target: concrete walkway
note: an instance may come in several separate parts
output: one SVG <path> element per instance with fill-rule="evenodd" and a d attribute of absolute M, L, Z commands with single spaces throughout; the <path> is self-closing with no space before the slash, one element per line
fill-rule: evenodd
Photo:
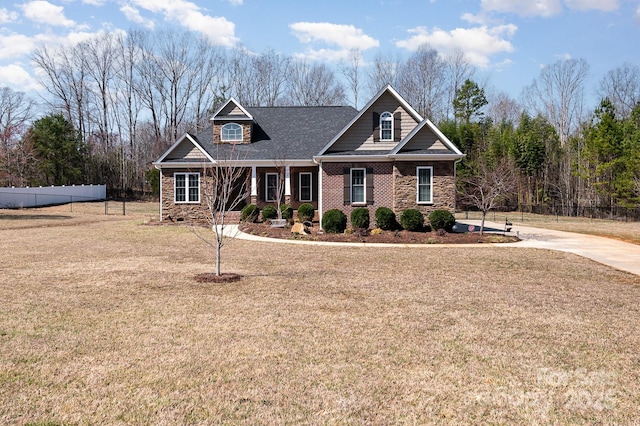
<path fill-rule="evenodd" d="M 572 253 L 590 259 L 608 266 L 640 276 L 640 245 L 628 243 L 608 238 L 575 233 L 522 226 L 514 226 L 510 235 L 517 233 L 522 241 L 515 243 L 508 243 L 492 244 L 493 247 L 514 247 L 547 249 Z M 239 231 L 237 225 L 228 225 L 225 230 L 226 234 L 242 239 L 255 241 L 315 245 L 367 247 L 426 247 L 433 248 L 447 246 L 461 247 L 460 244 L 445 245 L 403 244 L 348 243 L 276 239 L 246 234 Z M 501 231 L 504 225 L 486 221 L 485 228 Z M 474 225 L 479 229 L 480 221 L 465 220 L 460 223 Z M 486 247 L 490 244 L 475 244 L 466 246 Z"/>

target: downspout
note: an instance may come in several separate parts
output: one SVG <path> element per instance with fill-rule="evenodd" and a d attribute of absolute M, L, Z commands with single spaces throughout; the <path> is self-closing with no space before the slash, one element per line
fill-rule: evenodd
<path fill-rule="evenodd" d="M 454 161 L 454 212 L 454 218 L 457 210 L 457 164 L 461 162 L 463 158 L 461 158 Z"/>
<path fill-rule="evenodd" d="M 160 172 L 159 181 L 159 216 L 160 214 L 159 220 L 162 221 L 163 214 L 162 209 L 162 196 L 163 198 L 162 180 L 163 174 L 161 165 L 155 164 L 154 163 L 154 167 Z"/>
<path fill-rule="evenodd" d="M 322 162 L 317 161 L 316 158 L 313 158 L 313 162 L 319 165 L 318 174 L 318 215 L 319 219 L 320 229 L 322 229 L 322 215 L 323 209 L 322 211 L 323 201 L 323 194 L 322 187 L 323 189 L 322 180 Z"/>

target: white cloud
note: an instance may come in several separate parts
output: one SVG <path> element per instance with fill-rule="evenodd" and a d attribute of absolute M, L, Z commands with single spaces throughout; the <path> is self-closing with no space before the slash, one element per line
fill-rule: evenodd
<path fill-rule="evenodd" d="M 562 5 L 560 0 L 481 0 L 481 8 L 485 11 L 491 12 L 512 13 L 521 16 L 542 16 L 544 17 L 556 15 L 562 11 Z"/>
<path fill-rule="evenodd" d="M 103 6 L 106 2 L 106 0 L 82 0 L 83 5 L 84 4 L 87 4 L 95 6 Z"/>
<path fill-rule="evenodd" d="M 35 44 L 32 38 L 22 34 L 13 34 L 9 35 L 0 35 L 0 60 L 12 58 L 18 58 L 30 53 L 35 49 Z"/>
<path fill-rule="evenodd" d="M 17 64 L 11 64 L 4 66 L 0 66 L 0 81 L 2 81 L 4 85 L 8 86 L 16 90 L 26 92 L 38 91 L 42 89 L 41 84 L 26 71 L 25 68 Z"/>
<path fill-rule="evenodd" d="M 501 53 L 509 53 L 514 51 L 514 46 L 506 39 L 514 36 L 518 26 L 509 24 L 491 27 L 483 26 L 472 28 L 459 28 L 449 31 L 442 30 L 436 27 L 431 31 L 424 27 L 418 27 L 408 31 L 415 34 L 407 39 L 396 42 L 396 46 L 411 51 L 415 51 L 425 43 L 436 49 L 441 54 L 447 54 L 456 50 L 461 50 L 469 62 L 479 67 L 485 68 L 490 66 L 492 56 Z"/>
<path fill-rule="evenodd" d="M 125 16 L 128 20 L 138 24 L 142 25 L 147 28 L 152 30 L 155 26 L 154 20 L 147 19 L 141 16 L 139 10 L 130 5 L 126 4 L 122 6 L 121 5 L 120 10 Z"/>
<path fill-rule="evenodd" d="M 638 7 L 635 14 L 635 18 L 638 20 L 640 20 L 640 6 L 638 6 Z"/>
<path fill-rule="evenodd" d="M 339 48 L 348 50 L 355 49 L 365 50 L 379 46 L 379 41 L 365 34 L 362 30 L 351 25 L 344 25 L 325 23 L 298 22 L 288 25 L 293 31 L 295 36 L 302 42 L 308 44 L 318 42 L 339 46 Z"/>
<path fill-rule="evenodd" d="M 228 0 L 231 5 L 235 6 L 239 6 L 243 5 L 243 0 Z"/>
<path fill-rule="evenodd" d="M 138 7 L 156 13 L 162 13 L 166 21 L 175 21 L 187 29 L 201 33 L 208 39 L 211 44 L 231 47 L 236 45 L 239 41 L 235 34 L 235 24 L 222 17 L 215 17 L 204 14 L 198 6 L 190 1 L 182 0 L 134 0 L 131 2 Z"/>
<path fill-rule="evenodd" d="M 64 16 L 64 8 L 61 6 L 57 6 L 46 1 L 42 0 L 34 0 L 21 5 L 25 17 L 35 22 L 55 26 L 71 27 L 75 26 L 75 21 L 68 19 Z"/>
<path fill-rule="evenodd" d="M 596 10 L 609 12 L 614 11 L 619 9 L 620 5 L 618 0 L 565 0 L 568 8 L 575 10 L 587 11 L 590 10 Z"/>
<path fill-rule="evenodd" d="M 310 46 L 304 53 L 296 53 L 296 58 L 318 61 L 335 62 L 349 59 L 352 50 L 357 49 L 362 51 L 379 46 L 379 41 L 365 34 L 362 30 L 350 25 L 344 25 L 325 23 L 298 22 L 289 25 L 296 37 L 303 43 L 310 45 L 328 45 L 338 47 L 334 49 L 323 47 L 315 48 Z"/>
<path fill-rule="evenodd" d="M 18 18 L 18 14 L 14 11 L 10 11 L 5 8 L 0 8 L 0 24 L 4 23 L 8 23 L 16 21 Z"/>

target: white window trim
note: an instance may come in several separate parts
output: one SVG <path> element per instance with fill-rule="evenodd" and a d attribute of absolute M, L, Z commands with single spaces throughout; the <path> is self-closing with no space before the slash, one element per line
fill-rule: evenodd
<path fill-rule="evenodd" d="M 230 142 L 242 142 L 243 140 L 243 130 L 241 125 L 237 123 L 233 122 L 229 123 L 227 123 L 221 126 L 220 133 L 220 137 L 221 141 Z M 240 138 L 238 139 L 232 139 L 226 138 L 222 135 L 224 135 L 224 128 L 230 125 L 235 125 L 240 127 Z"/>
<path fill-rule="evenodd" d="M 390 112 L 386 111 L 379 115 L 381 116 L 380 117 L 379 127 L 380 135 L 380 141 L 393 141 L 394 139 L 394 117 L 392 113 Z M 390 132 L 391 136 L 390 138 L 383 138 L 383 127 L 382 125 L 383 121 L 389 121 L 391 124 Z M 389 119 L 383 119 L 384 115 L 389 115 Z"/>
<path fill-rule="evenodd" d="M 200 173 L 186 172 L 175 172 L 174 175 L 174 204 L 196 204 L 200 203 L 200 189 L 201 185 L 200 178 Z M 176 199 L 177 193 L 177 181 L 176 176 L 183 175 L 185 178 L 185 201 L 179 201 Z M 189 175 L 196 175 L 198 183 L 198 193 L 197 200 L 189 200 L 190 186 Z"/>
<path fill-rule="evenodd" d="M 268 184 L 269 180 L 269 176 L 275 176 L 276 180 L 275 191 L 279 190 L 278 189 L 278 180 L 279 178 L 278 173 L 265 173 L 265 201 L 268 202 L 276 202 L 278 198 L 270 199 L 269 196 L 269 186 Z"/>
<path fill-rule="evenodd" d="M 416 169 L 416 200 L 417 204 L 433 204 L 433 166 L 417 166 Z M 420 184 L 419 178 L 420 170 L 430 170 L 430 183 L 429 181 L 430 189 L 430 198 L 428 201 L 420 200 Z"/>
<path fill-rule="evenodd" d="M 299 175 L 299 193 L 298 191 L 299 197 L 299 201 L 304 202 L 311 202 L 313 199 L 313 176 L 312 172 L 300 172 Z M 309 199 L 303 199 L 302 196 L 302 176 L 305 175 L 309 176 Z"/>
<path fill-rule="evenodd" d="M 366 205 L 367 201 L 366 199 L 367 187 L 367 177 L 366 168 L 350 168 L 350 191 L 351 205 Z M 363 181 L 362 185 L 363 191 L 363 200 L 357 202 L 353 200 L 353 171 L 360 170 L 363 172 Z"/>

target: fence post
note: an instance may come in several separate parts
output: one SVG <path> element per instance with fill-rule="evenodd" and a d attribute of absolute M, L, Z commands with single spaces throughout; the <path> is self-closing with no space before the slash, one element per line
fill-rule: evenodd
<path fill-rule="evenodd" d="M 108 200 L 105 200 L 105 215 L 108 215 Z"/>

